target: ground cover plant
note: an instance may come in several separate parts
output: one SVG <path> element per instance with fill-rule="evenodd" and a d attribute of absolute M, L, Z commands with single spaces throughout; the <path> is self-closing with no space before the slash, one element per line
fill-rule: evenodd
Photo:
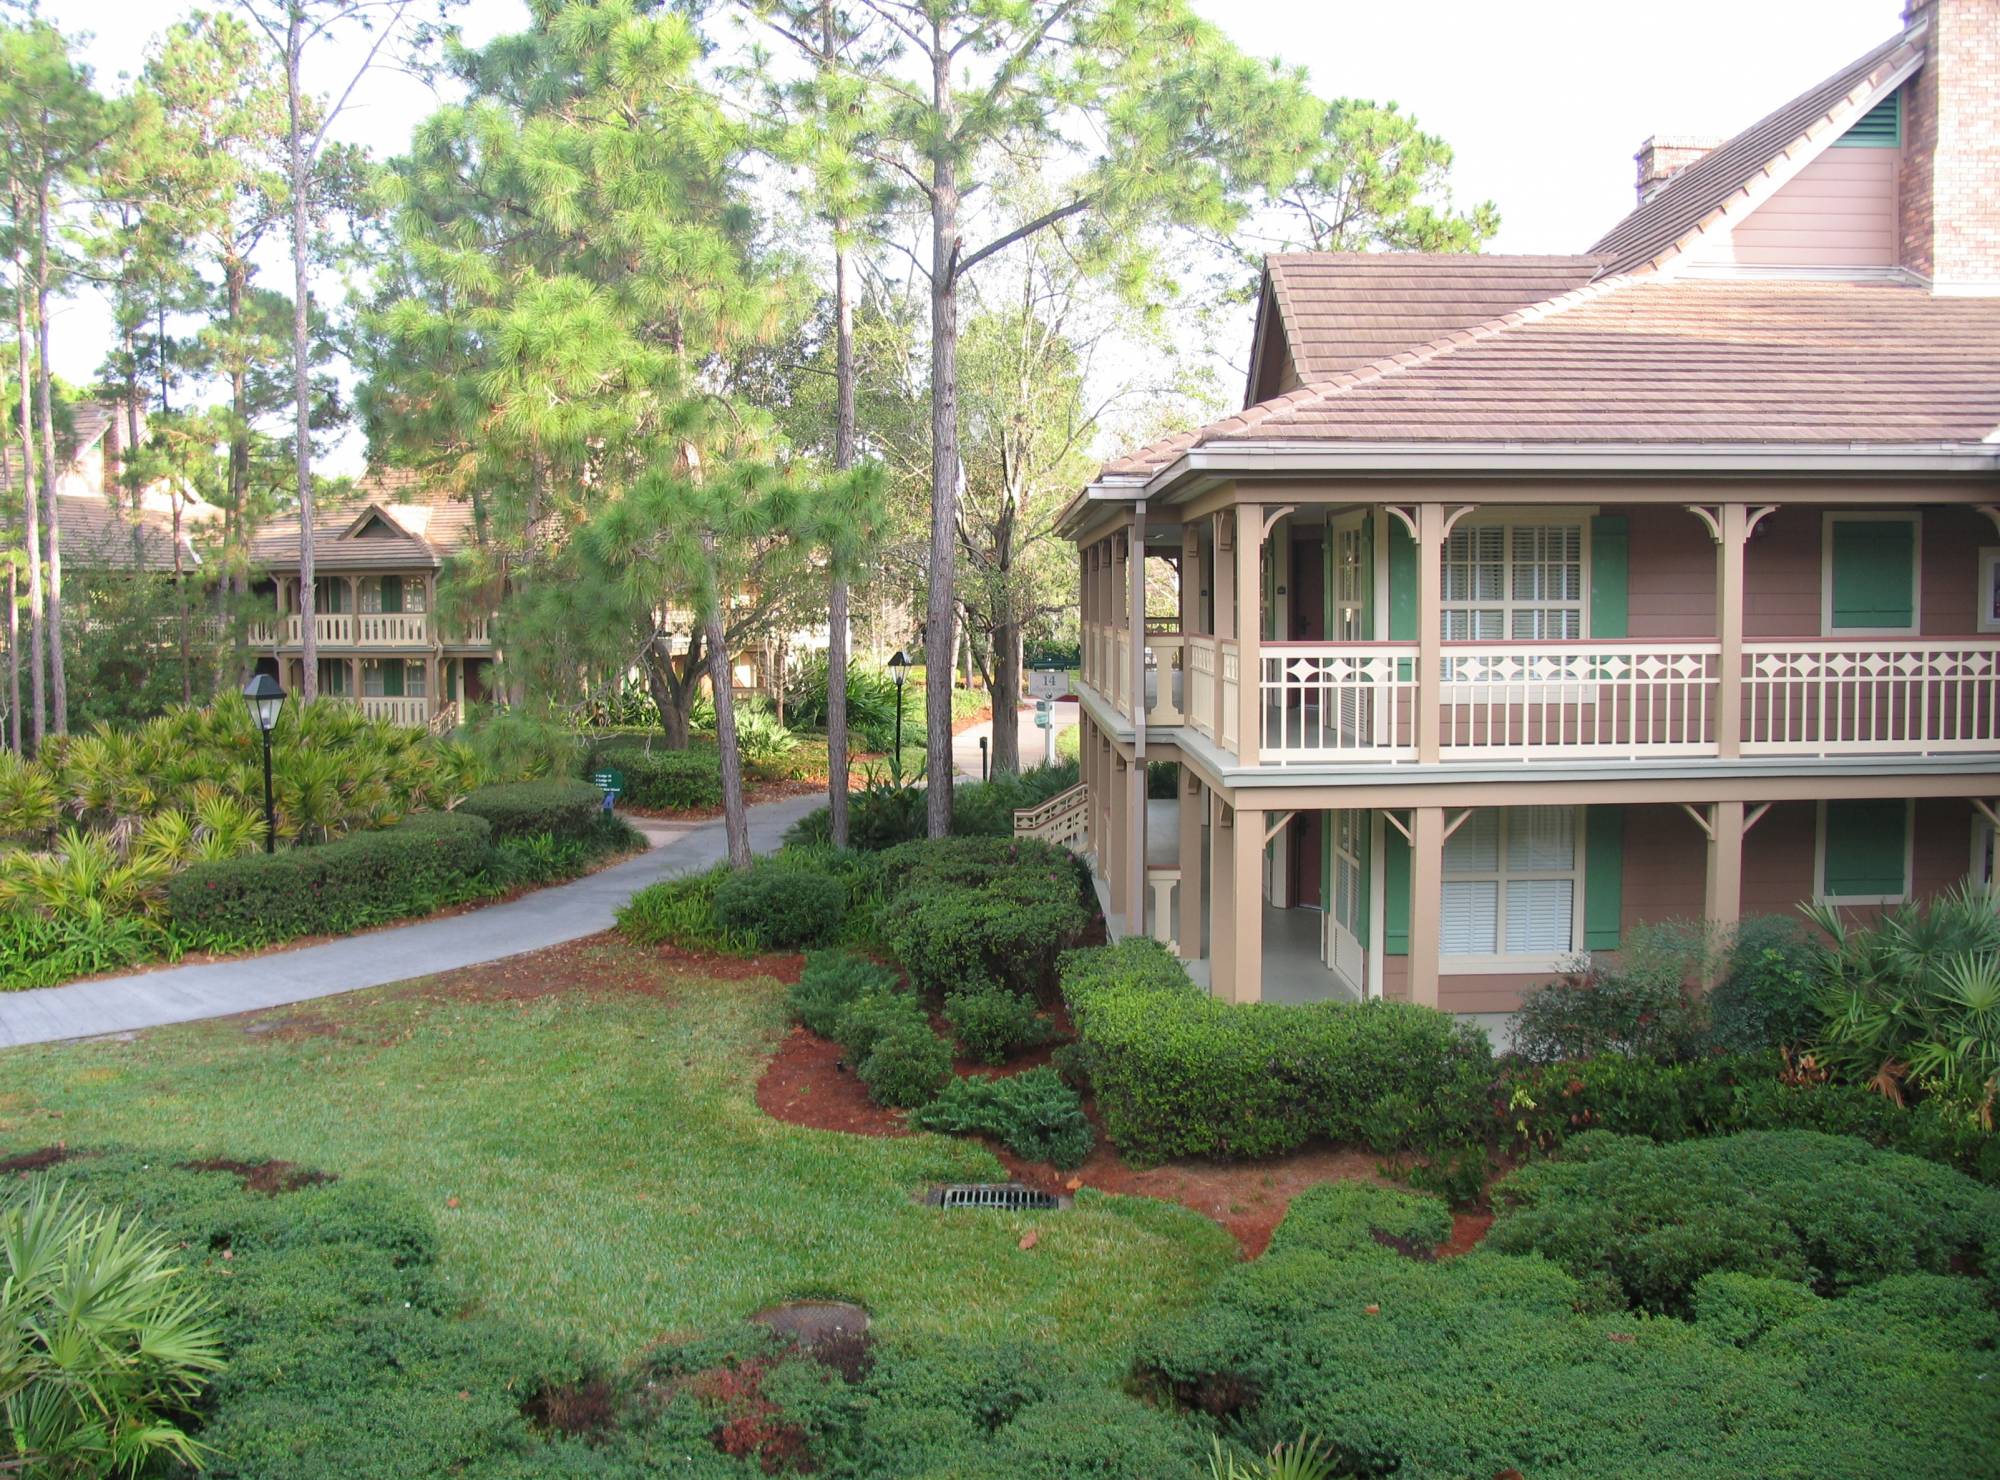
<path fill-rule="evenodd" d="M 1499 1252 L 1504 1212 L 1485 1248 L 1445 1261 L 1434 1256 L 1451 1224 L 1439 1201 L 1350 1183 L 1315 1189 L 1297 1198 L 1263 1257 L 1226 1272 L 1203 1307 L 1141 1339 L 1137 1374 L 1157 1392 L 1214 1421 L 1227 1441 L 1258 1452 L 1307 1432 L 1334 1457 L 1334 1474 L 1359 1476 L 1880 1475 L 1956 1476 L 1987 1471 L 2000 1402 L 1992 1382 L 2000 1325 L 1989 1282 L 1960 1275 L 1904 1272 L 1853 1284 L 1835 1299 L 1786 1278 L 1718 1271 L 1694 1281 L 1690 1318 L 1605 1310 L 1590 1287 L 1545 1257 Z M 1586 1222 L 1574 1245 L 1581 1263 L 1590 1230 L 1617 1235 L 1622 1207 L 1612 1198 L 1570 1205 Z"/>

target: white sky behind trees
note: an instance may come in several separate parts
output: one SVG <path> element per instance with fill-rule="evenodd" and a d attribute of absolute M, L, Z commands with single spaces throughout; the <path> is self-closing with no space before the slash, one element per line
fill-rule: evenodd
<path fill-rule="evenodd" d="M 1394 101 L 1454 147 L 1453 196 L 1462 206 L 1491 198 L 1501 210 L 1502 228 L 1487 250 L 1517 253 L 1581 252 L 1631 207 L 1635 149 L 1653 132 L 1731 134 L 1896 32 L 1903 0 L 1682 0 L 1670 9 L 1609 6 L 1589 0 L 1192 0 L 1246 51 L 1306 65 L 1318 94 Z M 104 91 L 122 91 L 119 75 L 137 73 L 153 36 L 194 5 L 152 5 L 139 0 L 45 0 L 44 11 L 66 34 L 92 33 L 83 51 Z M 382 158 L 399 153 L 438 99 L 418 80 L 385 68 L 364 80 L 333 130 Z M 86 297 L 64 305 L 55 323 L 57 372 L 78 383 L 94 379 L 109 333 L 109 317 L 97 299 Z M 526 24 L 519 0 L 470 0 L 454 16 L 474 45 Z M 351 39 L 322 49 L 308 67 L 308 86 L 330 92 L 345 84 L 366 43 Z M 325 463 L 328 472 L 358 472 L 364 449 L 353 435 Z M 276 257 L 265 274 L 282 287 L 290 273 Z M 1218 347 L 1224 359 L 1241 359 L 1241 345 Z"/>

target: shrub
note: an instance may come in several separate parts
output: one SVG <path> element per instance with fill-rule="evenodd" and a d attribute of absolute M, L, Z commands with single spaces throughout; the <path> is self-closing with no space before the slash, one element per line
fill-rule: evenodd
<path fill-rule="evenodd" d="M 486 819 L 496 840 L 544 833 L 558 839 L 577 839 L 589 832 L 602 812 L 602 795 L 592 783 L 568 777 L 483 787 L 471 793 L 457 808 L 461 813 Z"/>
<path fill-rule="evenodd" d="M 877 1104 L 900 1108 L 911 1108 L 928 1104 L 951 1076 L 952 1057 L 948 1043 L 933 1031 L 920 1017 L 894 1020 L 875 1038 L 856 1072 Z"/>
<path fill-rule="evenodd" d="M 1859 1140 L 1804 1132 L 1750 1133 L 1665 1146 L 1597 1131 L 1571 1140 L 1561 1161 L 1539 1163 L 1517 1172 L 1501 1185 L 1507 1205 L 1487 1237 L 1489 1246 L 1502 1253 L 1541 1253 L 1584 1281 L 1604 1280 L 1619 1303 L 1685 1316 L 1696 1281 L 1718 1270 L 1807 1283 L 1829 1296 L 1900 1273 L 1940 1272 L 2000 1255 L 2000 1194 L 1946 1168 L 1871 1147 Z"/>
<path fill-rule="evenodd" d="M 1053 1030 L 1048 1021 L 1039 1014 L 1033 1000 L 1011 990 L 995 986 L 981 986 L 946 995 L 944 1015 L 966 1056 L 986 1064 L 1001 1065 L 1017 1051 L 1045 1042 Z"/>
<path fill-rule="evenodd" d="M 893 981 L 864 984 L 855 995 L 844 1012 L 835 1020 L 833 1037 L 842 1047 L 851 1063 L 858 1065 L 865 1061 L 879 1040 L 894 1029 L 912 1024 L 929 1031 L 928 1020 L 917 997 Z"/>
<path fill-rule="evenodd" d="M 593 757 L 594 765 L 615 767 L 623 776 L 625 785 L 621 801 L 628 806 L 657 811 L 706 811 L 721 807 L 723 800 L 718 753 L 711 748 L 704 747 L 678 751 L 619 748 Z"/>
<path fill-rule="evenodd" d="M 1847 1077 L 1880 1085 L 1887 1094 L 1900 1099 L 1906 1078 L 1919 1091 L 1984 1103 L 1990 1111 L 2000 1087 L 2000 916 L 1988 891 L 1965 886 L 1931 900 L 1902 905 L 1866 928 L 1850 928 L 1836 909 L 1816 905 L 1807 914 L 1833 942 L 1820 958 L 1822 1024 L 1817 1047 L 1825 1063 Z"/>
<path fill-rule="evenodd" d="M 800 745 L 797 736 L 768 710 L 739 705 L 735 715 L 738 746 L 741 759 L 747 767 L 770 766 L 790 755 Z"/>
<path fill-rule="evenodd" d="M 892 678 L 884 671 L 849 663 L 846 677 L 847 721 L 850 731 L 872 732 L 885 729 L 893 735 L 896 706 L 896 690 Z M 825 653 L 814 653 L 797 665 L 785 686 L 785 712 L 793 724 L 824 729 L 828 724 L 828 661 Z"/>
<path fill-rule="evenodd" d="M 154 959 L 172 948 L 171 937 L 158 923 L 143 916 L 113 914 L 97 901 L 88 901 L 80 908 L 49 918 L 28 914 L 0 914 L 0 991 L 57 985 L 88 975 L 126 969 Z"/>
<path fill-rule="evenodd" d="M 1813 969 L 1819 950 L 1796 921 L 1782 917 L 1751 917 L 1738 924 L 1727 952 L 1725 974 L 1706 998 L 1712 1045 L 1727 1052 L 1752 1053 L 1767 1049 L 1811 1044 L 1817 1037 L 1821 1016 L 1817 1005 L 1820 988 Z"/>
<path fill-rule="evenodd" d="M 861 788 L 849 794 L 849 844 L 852 849 L 875 852 L 924 837 L 926 794 L 922 785 L 897 781 L 873 771 Z M 831 841 L 830 813 L 822 807 L 801 818 L 785 835 L 787 846 L 828 846 Z"/>
<path fill-rule="evenodd" d="M 799 981 L 788 990 L 788 1009 L 809 1031 L 828 1039 L 835 1037 L 839 1021 L 856 998 L 868 989 L 887 990 L 896 985 L 896 974 L 861 956 L 842 950 L 825 950 L 808 954 Z"/>
<path fill-rule="evenodd" d="M 844 882 L 784 856 L 757 861 L 747 870 L 732 873 L 717 884 L 714 895 L 715 916 L 723 929 L 749 936 L 763 949 L 787 949 L 828 944 L 838 932 L 848 904 L 848 888 Z"/>
<path fill-rule="evenodd" d="M 1197 1308 L 1141 1339 L 1137 1372 L 1156 1391 L 1198 1411 L 1258 1450 L 1306 1434 L 1322 1436 L 1342 1476 L 1661 1475 L 1718 1480 L 1743 1475 L 1793 1475 L 1828 1466 L 1842 1473 L 1950 1476 L 1987 1470 L 2000 1397 L 1978 1374 L 1989 1370 L 2000 1321 L 1973 1280 L 1902 1274 L 1829 1301 L 1760 1295 L 1751 1320 L 1704 1322 L 1588 1311 L 1588 1293 L 1575 1278 L 1546 1260 L 1489 1251 L 1429 1263 L 1373 1236 L 1383 1217 L 1377 1196 L 1327 1187 L 1296 1199 L 1264 1257 L 1228 1269 Z M 1442 1207 L 1409 1216 L 1424 1238 L 1442 1226 Z M 1764 1332 L 1742 1347 L 1730 1338 L 1755 1322 Z M 1308 1239 L 1293 1221 L 1320 1223 Z"/>
<path fill-rule="evenodd" d="M 461 733 L 483 776 L 498 783 L 573 775 L 584 750 L 582 739 L 565 723 L 552 715 L 513 707 L 479 706 L 471 711 Z"/>
<path fill-rule="evenodd" d="M 1705 1016 L 1691 988 L 1703 978 L 1708 953 L 1703 926 L 1676 922 L 1641 926 L 1629 932 L 1615 967 L 1586 956 L 1569 962 L 1561 979 L 1528 992 L 1509 1023 L 1513 1052 L 1533 1062 L 1546 1063 L 1616 1052 L 1665 1060 L 1688 1058 L 1699 1052 L 1706 1033 Z"/>
<path fill-rule="evenodd" d="M 0 1204 L 0 1418 L 9 1448 L 0 1454 L 0 1467 L 47 1475 L 134 1474 L 159 1459 L 196 1463 L 197 1447 L 179 1425 L 195 1400 L 224 1363 L 208 1303 L 192 1296 L 175 1247 L 157 1232 L 70 1192 L 64 1185 L 40 1178 L 17 1185 Z"/>
<path fill-rule="evenodd" d="M 1135 938 L 1117 946 L 1073 953 L 1062 961 L 1063 992 L 1108 1135 L 1128 1157 L 1152 1162 L 1179 1156 L 1258 1157 L 1292 1150 L 1315 1137 L 1361 1142 L 1380 1152 L 1431 1151 L 1480 1123 L 1493 1064 L 1483 1035 L 1436 1010 L 1397 1002 L 1229 1005 L 1203 994 L 1159 943 Z"/>
<path fill-rule="evenodd" d="M 662 880 L 637 891 L 616 913 L 617 928 L 629 939 L 642 946 L 672 945 L 684 949 L 747 955 L 757 949 L 755 938 L 746 932 L 725 927 L 718 917 L 715 900 L 718 888 L 733 873 L 725 864 L 706 871 Z"/>
<path fill-rule="evenodd" d="M 483 818 L 455 813 L 418 813 L 394 827 L 353 835 L 334 843 L 193 866 L 170 881 L 167 902 L 176 929 L 195 941 L 266 942 L 310 934 L 336 934 L 429 910 L 475 893 L 492 855 L 489 826 Z"/>
<path fill-rule="evenodd" d="M 990 1135 L 1025 1160 L 1047 1162 L 1066 1170 L 1081 1165 L 1093 1149 L 1094 1136 L 1077 1093 L 1051 1068 L 1039 1068 L 1003 1078 L 956 1078 L 947 1083 L 940 1097 L 913 1115 L 913 1123 L 930 1130 L 949 1133 Z"/>
<path fill-rule="evenodd" d="M 920 987 L 944 994 L 989 982 L 1027 993 L 1046 992 L 1057 958 L 1080 937 L 1091 918 L 1084 908 L 1077 865 L 1068 854 L 1047 844 L 1010 839 L 944 839 L 903 845 L 884 858 L 884 883 L 892 895 L 880 921 L 885 942 Z"/>
<path fill-rule="evenodd" d="M 1342 1181 L 1312 1186 L 1292 1200 L 1267 1250 L 1278 1255 L 1299 1248 L 1334 1256 L 1372 1253 L 1384 1247 L 1411 1257 L 1428 1257 L 1451 1238 L 1454 1223 L 1448 1207 L 1436 1197 L 1407 1193 L 1366 1183 Z"/>
<path fill-rule="evenodd" d="M 1078 768 L 1074 758 L 1054 766 L 1029 768 L 1015 775 L 997 776 L 986 782 L 958 782 L 954 785 L 952 836 L 1012 838 L 1014 812 L 1036 805 L 1077 784 Z M 857 849 L 878 851 L 925 837 L 925 787 L 918 781 L 899 783 L 880 775 L 850 796 L 850 845 Z M 822 844 L 829 840 L 831 822 L 824 808 L 803 817 L 788 835 L 788 841 Z"/>

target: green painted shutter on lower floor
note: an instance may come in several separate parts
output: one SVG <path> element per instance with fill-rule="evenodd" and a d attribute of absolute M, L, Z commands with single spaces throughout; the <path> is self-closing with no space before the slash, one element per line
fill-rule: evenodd
<path fill-rule="evenodd" d="M 1831 623 L 1834 630 L 1908 629 L 1914 625 L 1915 597 L 1915 523 L 1909 519 L 1833 519 L 1830 528 Z"/>
<path fill-rule="evenodd" d="M 1825 810 L 1821 891 L 1826 898 L 1898 899 L 1908 892 L 1908 804 L 1902 800 L 1862 800 L 1828 801 Z"/>
<path fill-rule="evenodd" d="M 1389 523 L 1388 564 L 1389 591 L 1388 596 L 1389 629 L 1388 640 L 1395 642 L 1419 641 L 1417 626 L 1417 545 L 1401 521 L 1392 516 Z"/>
<path fill-rule="evenodd" d="M 382 613 L 401 613 L 403 609 L 403 578 L 394 574 L 381 577 L 380 588 L 381 609 Z"/>
<path fill-rule="evenodd" d="M 1385 899 L 1384 955 L 1408 955 L 1410 935 L 1411 870 L 1410 846 L 1402 833 L 1385 817 L 1384 831 Z"/>
<path fill-rule="evenodd" d="M 1598 516 L 1591 519 L 1590 638 L 1621 639 L 1629 635 L 1628 596 L 1628 565 L 1629 531 L 1627 518 L 1621 516 Z"/>
<path fill-rule="evenodd" d="M 1584 948 L 1590 951 L 1617 949 L 1621 941 L 1624 822 L 1624 809 L 1616 806 L 1593 806 L 1585 809 Z"/>

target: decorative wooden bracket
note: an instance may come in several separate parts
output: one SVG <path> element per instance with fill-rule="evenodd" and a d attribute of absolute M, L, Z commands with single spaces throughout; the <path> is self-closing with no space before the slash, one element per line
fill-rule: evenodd
<path fill-rule="evenodd" d="M 1972 798 L 1972 805 L 1990 825 L 2000 831 L 2000 810 L 1996 810 L 1996 804 L 1981 798 Z"/>
<path fill-rule="evenodd" d="M 1382 814 L 1384 818 L 1404 839 L 1406 843 L 1412 841 L 1411 829 L 1397 815 L 1394 811 L 1385 809 Z"/>
<path fill-rule="evenodd" d="M 1717 513 L 1708 506 L 1696 504 L 1685 505 L 1688 510 L 1702 520 L 1710 532 L 1713 542 L 1719 545 L 1722 539 L 1721 530 Z"/>
<path fill-rule="evenodd" d="M 1384 504 L 1385 511 L 1401 521 L 1413 541 L 1419 539 L 1418 528 L 1414 508 L 1388 504 Z"/>
<path fill-rule="evenodd" d="M 1696 824 L 1710 841 L 1714 841 L 1715 833 L 1711 817 L 1691 804 L 1681 803 L 1681 808 Z"/>
<path fill-rule="evenodd" d="M 1295 505 L 1277 506 L 1265 517 L 1260 535 L 1260 545 L 1263 540 L 1267 539 L 1272 529 L 1279 520 L 1295 512 Z"/>
<path fill-rule="evenodd" d="M 1713 804 L 1707 804 L 1699 811 L 1695 805 L 1681 803 L 1681 808 L 1702 830 L 1705 836 L 1713 842 L 1715 835 L 1713 820 Z M 1770 810 L 1771 803 L 1762 803 L 1749 808 L 1745 814 L 1742 831 L 1746 836 Z"/>
<path fill-rule="evenodd" d="M 1721 505 L 1687 504 L 1686 508 L 1700 519 L 1710 532 L 1713 542 L 1719 545 L 1722 541 L 1720 518 Z M 1744 532 L 1746 540 L 1754 533 L 1761 521 L 1779 508 L 1777 504 L 1768 504 L 1747 510 Z"/>
<path fill-rule="evenodd" d="M 1455 833 L 1473 814 L 1474 809 L 1467 808 L 1460 811 L 1457 816 L 1449 821 L 1444 828 L 1441 841 L 1449 840 Z"/>
<path fill-rule="evenodd" d="M 1264 836 L 1264 843 L 1267 847 L 1278 833 L 1283 830 L 1296 815 L 1296 811 L 1288 811 L 1280 813 L 1277 820 L 1266 829 Z"/>
<path fill-rule="evenodd" d="M 1476 505 L 1468 504 L 1456 507 L 1447 515 L 1442 532 L 1445 538 L 1449 537 L 1458 522 L 1466 515 L 1475 511 Z"/>
<path fill-rule="evenodd" d="M 1214 516 L 1216 522 L 1214 544 L 1218 551 L 1232 550 L 1234 545 L 1235 519 L 1233 512 L 1218 510 Z"/>
<path fill-rule="evenodd" d="M 1777 510 L 1781 506 L 1774 504 L 1767 504 L 1749 511 L 1746 519 L 1745 532 L 1746 539 L 1755 534 L 1757 528 L 1764 518 Z"/>
<path fill-rule="evenodd" d="M 1757 805 L 1746 812 L 1743 827 L 1743 831 L 1746 836 L 1770 810 L 1770 802 Z"/>
<path fill-rule="evenodd" d="M 1996 533 L 2000 533 L 2000 504 L 1983 504 L 1976 506 L 1977 511 L 1985 515 L 1994 526 Z"/>

